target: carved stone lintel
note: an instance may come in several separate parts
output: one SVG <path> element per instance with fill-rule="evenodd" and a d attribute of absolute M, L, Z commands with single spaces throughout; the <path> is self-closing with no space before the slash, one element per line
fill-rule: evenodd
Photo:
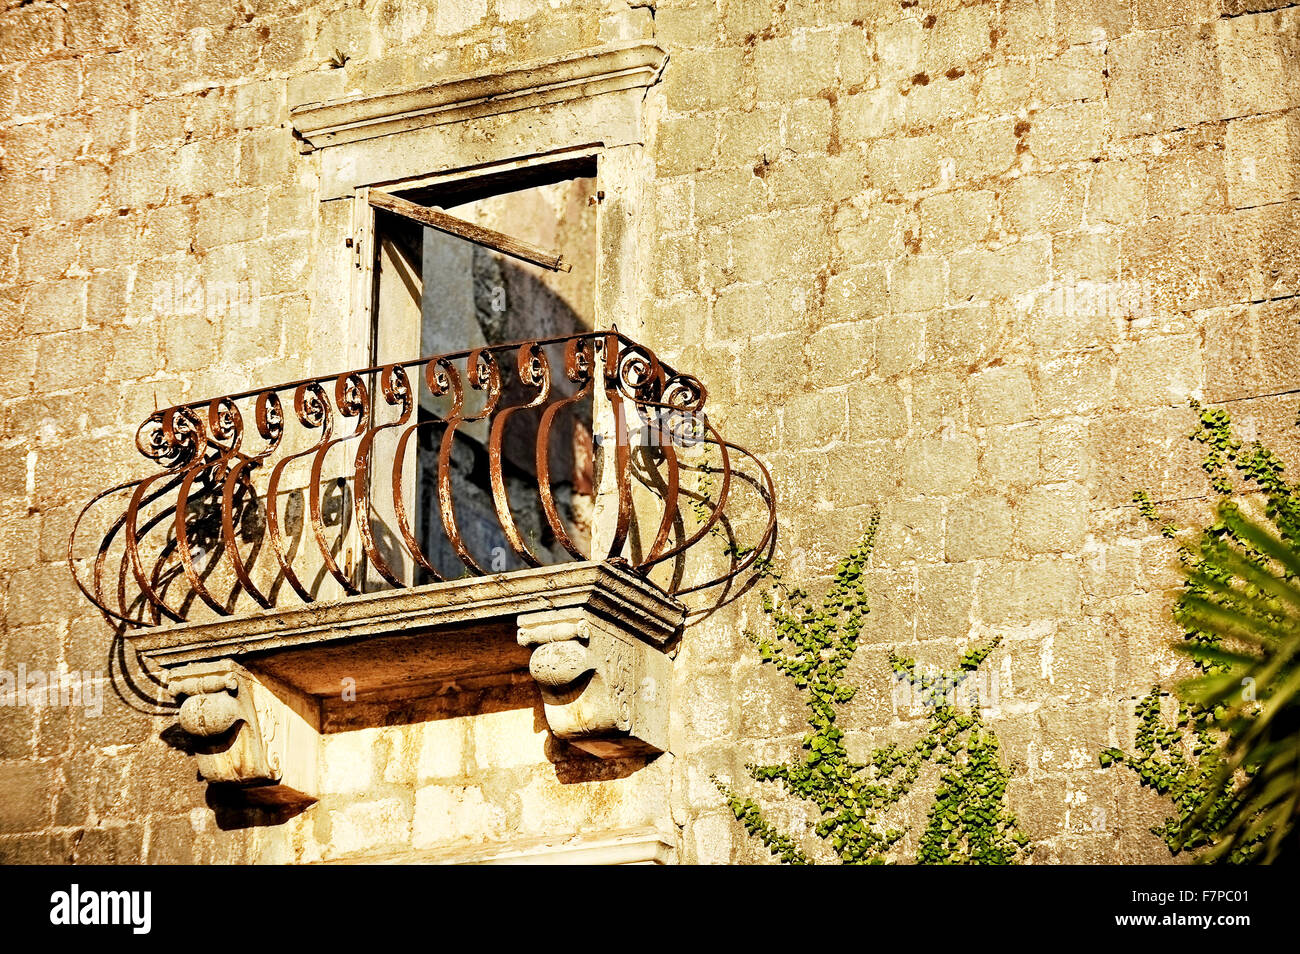
<path fill-rule="evenodd" d="M 559 58 L 520 63 L 509 69 L 496 68 L 488 72 L 448 77 L 407 89 L 362 93 L 346 69 L 301 75 L 290 82 L 290 119 L 308 151 L 434 126 L 468 122 L 525 109 L 542 110 L 576 100 L 588 100 L 600 94 L 643 89 L 658 80 L 668 55 L 650 41 L 635 40 L 577 52 Z"/>
<path fill-rule="evenodd" d="M 640 753 L 665 751 L 668 747 L 668 720 L 671 685 L 671 660 L 660 648 L 622 627 L 606 622 L 583 606 L 519 616 L 517 641 L 533 650 L 528 669 L 540 686 L 547 720 L 554 735 L 591 754 L 606 758 Z"/>

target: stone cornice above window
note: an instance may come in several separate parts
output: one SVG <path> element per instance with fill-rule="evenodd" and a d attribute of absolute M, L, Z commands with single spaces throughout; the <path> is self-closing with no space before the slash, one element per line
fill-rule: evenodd
<path fill-rule="evenodd" d="M 309 74 L 290 87 L 291 118 L 308 151 L 433 126 L 474 120 L 654 85 L 661 73 L 668 55 L 652 43 L 640 41 L 582 51 L 556 60 L 525 62 L 497 72 L 458 76 L 408 89 L 374 94 L 347 90 L 347 68 Z"/>

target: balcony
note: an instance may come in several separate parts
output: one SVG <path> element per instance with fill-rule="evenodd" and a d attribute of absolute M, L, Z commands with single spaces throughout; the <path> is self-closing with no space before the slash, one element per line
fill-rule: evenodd
<path fill-rule="evenodd" d="M 181 728 L 201 740 L 200 770 L 207 779 L 284 792 L 292 753 L 271 751 L 296 733 L 342 731 L 373 706 L 529 674 L 538 682 L 553 734 L 599 756 L 666 749 L 671 661 L 684 621 L 732 597 L 775 540 L 772 480 L 756 456 L 724 438 L 706 414 L 706 387 L 615 330 L 470 349 L 232 394 L 154 412 L 137 430 L 136 447 L 156 469 L 93 497 L 74 525 L 68 558 L 77 584 L 178 703 Z"/>

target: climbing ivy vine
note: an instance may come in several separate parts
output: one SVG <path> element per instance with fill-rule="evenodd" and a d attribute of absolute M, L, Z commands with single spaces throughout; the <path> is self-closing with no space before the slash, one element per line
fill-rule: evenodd
<path fill-rule="evenodd" d="M 1262 495 L 1266 517 L 1280 532 L 1283 540 L 1300 538 L 1300 486 L 1287 483 L 1282 462 L 1272 450 L 1258 442 L 1245 443 L 1235 435 L 1229 414 L 1223 408 L 1205 408 L 1193 402 L 1198 424 L 1188 438 L 1206 448 L 1201 467 L 1220 498 L 1215 521 L 1202 528 L 1183 529 L 1163 518 L 1145 490 L 1133 493 L 1139 512 L 1168 539 L 1189 538 L 1177 549 L 1185 580 L 1173 606 L 1173 617 L 1182 630 L 1182 641 L 1202 674 L 1212 676 L 1225 670 L 1215 659 L 1221 637 L 1203 628 L 1208 583 L 1229 583 L 1241 570 L 1241 558 L 1224 546 L 1229 538 L 1242 545 L 1248 563 L 1263 557 L 1238 534 L 1239 510 L 1233 497 L 1247 491 Z M 1109 747 L 1098 756 L 1101 766 L 1121 765 L 1133 770 L 1142 785 L 1170 798 L 1175 814 L 1152 829 L 1175 855 L 1212 847 L 1242 808 L 1243 779 L 1251 775 L 1251 767 L 1224 782 L 1224 736 L 1217 724 L 1222 712 L 1197 703 L 1195 691 L 1180 690 L 1173 723 L 1162 717 L 1162 690 L 1157 685 L 1135 705 L 1137 728 L 1131 752 Z M 1265 830 L 1235 844 L 1223 860 L 1241 864 L 1255 859 L 1269 831 Z"/>
<path fill-rule="evenodd" d="M 1220 736 L 1213 726 L 1213 713 L 1200 706 L 1179 701 L 1175 722 L 1171 725 L 1161 716 L 1162 693 L 1158 686 L 1154 688 L 1136 704 L 1135 712 L 1138 722 L 1132 753 L 1112 747 L 1102 751 L 1098 760 L 1103 767 L 1115 764 L 1126 766 L 1136 774 L 1141 785 L 1168 797 L 1173 804 L 1175 814 L 1150 830 L 1163 840 L 1173 854 L 1201 849 L 1214 843 L 1218 832 L 1232 813 L 1237 800 L 1232 789 L 1225 790 L 1214 784 L 1223 760 Z M 1250 851 L 1231 858 L 1235 862 L 1250 860 Z M 1203 808 L 1208 814 L 1204 821 L 1198 820 Z"/>
<path fill-rule="evenodd" d="M 876 537 L 878 522 L 875 518 L 864 537 L 835 567 L 833 580 L 819 600 L 801 587 L 787 584 L 770 565 L 763 570 L 772 585 L 761 601 L 768 631 L 746 633 L 764 663 L 775 667 L 803 694 L 808 716 L 802 756 L 783 764 L 745 766 L 751 780 L 774 784 L 814 805 L 820 816 L 813 831 L 844 864 L 884 863 L 905 832 L 890 812 L 916 786 L 926 764 L 939 766 L 939 778 L 918 844 L 916 861 L 928 864 L 1009 864 L 1025 856 L 1029 844 L 1007 807 L 1008 772 L 1000 763 L 997 736 L 981 721 L 975 693 L 960 691 L 998 645 L 996 638 L 968 650 L 950 672 L 926 673 L 913 660 L 891 655 L 892 672 L 926 714 L 924 729 L 916 740 L 877 747 L 860 762 L 850 756 L 839 721 L 839 709 L 853 699 L 858 689 L 845 681 L 845 673 L 856 652 L 869 609 L 863 577 Z M 813 863 L 797 838 L 773 825 L 757 802 L 715 777 L 715 782 L 740 824 L 782 863 Z"/>

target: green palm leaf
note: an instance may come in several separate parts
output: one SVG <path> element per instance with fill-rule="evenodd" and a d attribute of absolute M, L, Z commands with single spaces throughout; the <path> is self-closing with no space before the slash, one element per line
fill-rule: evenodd
<path fill-rule="evenodd" d="M 1217 516 L 1229 537 L 1203 549 L 1201 564 L 1187 573 L 1191 591 L 1180 600 L 1179 621 L 1209 636 L 1216 645 L 1191 645 L 1184 648 L 1211 671 L 1183 687 L 1185 698 L 1216 709 L 1217 723 L 1226 735 L 1223 759 L 1210 789 L 1233 794 L 1229 813 L 1219 819 L 1219 838 L 1205 858 L 1218 861 L 1257 843 L 1263 847 L 1251 857 L 1264 863 L 1300 860 L 1300 598 L 1295 579 L 1300 572 L 1300 550 L 1268 520 L 1247 515 L 1232 505 L 1223 505 Z M 1213 800 L 1208 799 L 1188 818 L 1183 834 L 1210 824 Z"/>

